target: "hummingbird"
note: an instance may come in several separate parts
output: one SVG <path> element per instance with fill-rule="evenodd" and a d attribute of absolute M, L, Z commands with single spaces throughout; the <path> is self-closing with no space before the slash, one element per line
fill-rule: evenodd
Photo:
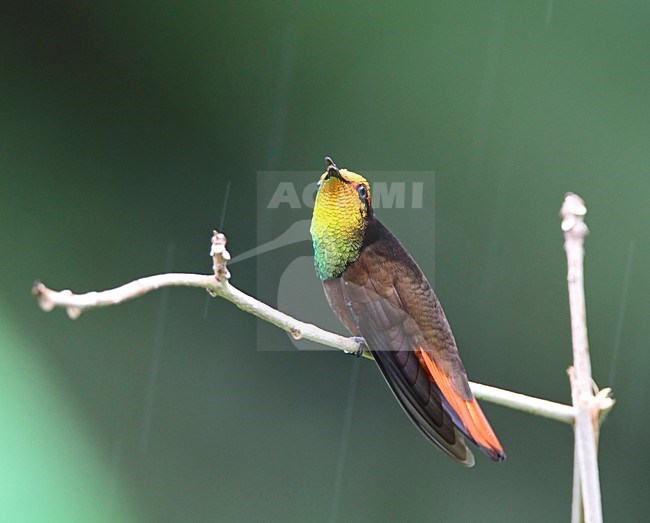
<path fill-rule="evenodd" d="M 474 458 L 464 439 L 477 445 L 492 461 L 501 462 L 506 457 L 503 449 L 470 389 L 465 369 L 460 359 L 454 336 L 438 299 L 420 268 L 396 237 L 378 220 L 373 209 L 369 183 L 361 175 L 339 167 L 327 156 L 326 161 L 327 170 L 319 179 L 310 231 L 313 243 L 315 270 L 322 283 L 327 300 L 335 315 L 355 337 L 362 338 L 391 390 L 405 412 L 422 434 L 440 450 L 461 464 L 470 467 L 474 465 Z"/>

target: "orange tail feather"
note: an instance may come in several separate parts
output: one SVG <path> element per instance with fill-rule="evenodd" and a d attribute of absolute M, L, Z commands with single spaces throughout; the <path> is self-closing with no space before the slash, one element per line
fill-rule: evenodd
<path fill-rule="evenodd" d="M 475 399 L 468 401 L 461 397 L 455 390 L 450 380 L 440 369 L 430 355 L 421 349 L 417 349 L 416 353 L 421 364 L 438 387 L 451 407 L 463 423 L 468 434 L 473 441 L 486 452 L 489 457 L 495 461 L 503 461 L 506 457 L 503 449 L 481 409 L 478 403 Z"/>

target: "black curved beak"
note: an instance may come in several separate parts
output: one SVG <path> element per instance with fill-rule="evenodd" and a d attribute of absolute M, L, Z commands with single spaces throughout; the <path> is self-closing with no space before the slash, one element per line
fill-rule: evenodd
<path fill-rule="evenodd" d="M 325 159 L 327 170 L 327 174 L 325 178 L 326 180 L 332 177 L 338 178 L 339 180 L 344 181 L 340 173 L 339 169 L 334 162 L 330 157 L 325 157 Z"/>

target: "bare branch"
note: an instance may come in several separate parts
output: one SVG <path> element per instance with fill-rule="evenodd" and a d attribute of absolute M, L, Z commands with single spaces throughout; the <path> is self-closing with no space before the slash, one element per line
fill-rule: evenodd
<path fill-rule="evenodd" d="M 597 432 L 599 412 L 599 403 L 594 399 L 587 333 L 583 267 L 584 253 L 584 239 L 588 232 L 584 219 L 586 208 L 582 199 L 573 193 L 567 193 L 560 213 L 562 217 L 562 228 L 564 232 L 568 271 L 567 276 L 569 295 L 574 366 L 569 370 L 573 404 L 575 411 L 575 439 L 576 463 L 579 467 L 579 471 L 574 471 L 574 483 L 580 479 L 584 518 L 587 523 L 602 523 L 602 510 L 597 455 Z M 573 518 L 578 517 L 577 504 L 574 499 Z"/>
<path fill-rule="evenodd" d="M 558 403 L 502 389 L 472 382 L 470 386 L 473 393 L 476 397 L 496 404 L 538 416 L 568 424 L 573 424 L 574 420 L 574 410 L 572 406 Z"/>
<path fill-rule="evenodd" d="M 99 292 L 94 291 L 82 294 L 74 294 L 70 290 L 56 291 L 51 290 L 41 283 L 36 281 L 31 293 L 37 297 L 41 308 L 45 311 L 49 311 L 56 307 L 65 308 L 70 319 L 76 319 L 86 310 L 115 305 L 138 297 L 163 287 L 174 286 L 180 286 L 204 288 L 215 293 L 220 284 L 213 276 L 206 275 L 175 273 L 168 273 L 151 276 L 139 279 L 113 289 Z"/>
<path fill-rule="evenodd" d="M 160 274 L 139 279 L 116 288 L 100 292 L 91 292 L 83 294 L 74 294 L 69 290 L 55 291 L 38 282 L 34 285 L 32 292 L 37 297 L 42 310 L 49 311 L 56 307 L 65 308 L 70 318 L 75 319 L 85 310 L 119 304 L 163 287 L 176 286 L 196 287 L 206 289 L 212 296 L 224 298 L 243 310 L 288 332 L 296 339 L 304 338 L 352 354 L 359 354 L 363 349 L 363 356 L 372 360 L 372 355 L 355 339 L 341 336 L 324 330 L 314 325 L 297 320 L 244 293 L 229 283 L 230 274 L 226 265 L 231 256 L 226 249 L 226 236 L 214 231 L 210 255 L 213 259 L 214 275 L 206 275 L 179 273 Z M 477 383 L 469 383 L 476 398 L 517 410 L 569 424 L 573 424 L 573 407 Z"/>
<path fill-rule="evenodd" d="M 299 321 L 249 296 L 231 285 L 226 281 L 221 282 L 211 275 L 176 273 L 166 273 L 142 278 L 113 289 L 99 292 L 90 292 L 83 294 L 74 294 L 70 290 L 54 291 L 37 281 L 31 292 L 38 298 L 39 304 L 43 310 L 49 311 L 56 307 L 65 308 L 70 318 L 77 319 L 83 311 L 119 304 L 163 287 L 178 286 L 205 288 L 212 296 L 220 296 L 235 304 L 241 309 L 275 325 L 290 333 L 297 339 L 303 338 L 352 353 L 357 352 L 360 344 L 352 339 L 329 332 L 310 324 Z"/>

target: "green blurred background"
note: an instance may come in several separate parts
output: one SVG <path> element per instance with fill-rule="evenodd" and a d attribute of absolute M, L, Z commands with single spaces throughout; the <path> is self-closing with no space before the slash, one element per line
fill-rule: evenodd
<path fill-rule="evenodd" d="M 224 226 L 233 255 L 255 247 L 256 172 L 263 170 L 321 170 L 324 154 L 355 170 L 436 171 L 436 285 L 472 379 L 564 402 L 570 397 L 565 371 L 571 355 L 564 257 L 558 212 L 565 191 L 577 191 L 588 204 L 587 299 L 594 377 L 601 387 L 613 385 L 618 402 L 602 431 L 600 453 L 605 519 L 612 521 L 641 521 L 647 519 L 650 458 L 648 447 L 650 241 L 650 7 L 647 1 L 486 2 L 379 3 L 375 2 L 4 2 L 0 19 L 0 447 L 0 511 L 3 521 L 297 521 L 568 521 L 570 510 L 573 436 L 569 427 L 487 404 L 484 408 L 508 452 L 509 461 L 497 466 L 479 456 L 475 469 L 462 469 L 433 449 L 406 420 L 373 364 L 330 352 L 297 352 L 280 332 L 268 331 L 289 351 L 257 352 L 254 319 L 219 299 L 206 308 L 206 294 L 188 288 L 159 292 L 118 307 L 87 313 L 73 323 L 60 311 L 42 313 L 28 290 L 36 278 L 55 288 L 101 289 L 161 271 L 209 272 L 208 244 L 211 228 L 220 224 L 226 184 L 232 182 Z M 232 283 L 255 294 L 256 259 L 233 266 Z M 351 397 L 354 407 L 346 456 L 341 455 L 342 432 Z M 356 364 L 359 380 L 352 396 L 347 391 Z M 403 241 L 417 254 L 417 233 Z M 338 466 L 344 471 L 337 496 Z"/>

